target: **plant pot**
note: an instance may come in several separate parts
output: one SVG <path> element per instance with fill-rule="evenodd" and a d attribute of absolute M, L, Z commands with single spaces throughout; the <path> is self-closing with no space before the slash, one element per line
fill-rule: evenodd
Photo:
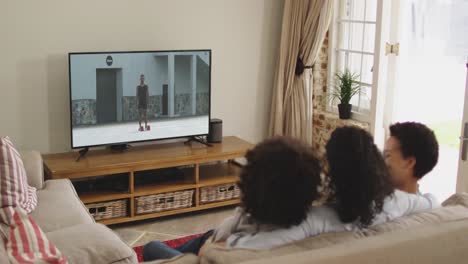
<path fill-rule="evenodd" d="M 350 119 L 352 106 L 351 104 L 338 104 L 339 116 L 340 119 Z"/>

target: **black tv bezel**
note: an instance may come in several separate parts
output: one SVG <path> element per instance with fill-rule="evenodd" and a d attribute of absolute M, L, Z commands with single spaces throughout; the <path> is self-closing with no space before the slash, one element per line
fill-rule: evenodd
<path fill-rule="evenodd" d="M 69 110 L 70 132 L 70 137 L 71 149 L 79 149 L 96 147 L 107 146 L 120 145 L 124 144 L 137 143 L 149 142 L 173 139 L 177 139 L 194 137 L 199 136 L 207 136 L 209 132 L 209 123 L 211 119 L 211 78 L 212 56 L 212 49 L 196 49 L 194 50 L 156 50 L 134 51 L 123 51 L 87 52 L 69 52 L 68 55 L 69 86 Z M 71 72 L 71 61 L 70 59 L 72 55 L 102 54 L 134 53 L 170 53 L 173 52 L 209 52 L 209 93 L 208 122 L 207 126 L 208 128 L 208 132 L 204 134 L 198 134 L 182 136 L 162 138 L 141 140 L 133 141 L 119 142 L 80 146 L 74 146 L 73 141 L 73 135 L 72 112 L 72 95 Z"/>

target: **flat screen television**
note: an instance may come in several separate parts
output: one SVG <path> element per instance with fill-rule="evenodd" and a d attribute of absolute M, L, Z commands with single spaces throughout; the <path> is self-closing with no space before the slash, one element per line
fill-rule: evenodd
<path fill-rule="evenodd" d="M 70 114 L 71 132 L 71 144 L 73 149 L 107 145 L 118 145 L 130 143 L 164 139 L 207 135 L 209 131 L 211 82 L 211 50 L 180 50 L 178 51 L 87 52 L 69 53 Z"/>

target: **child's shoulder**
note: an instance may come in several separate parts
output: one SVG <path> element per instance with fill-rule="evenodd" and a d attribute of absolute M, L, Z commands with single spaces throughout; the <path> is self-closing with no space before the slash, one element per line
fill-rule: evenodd
<path fill-rule="evenodd" d="M 323 205 L 314 207 L 311 208 L 308 212 L 307 218 L 313 221 L 316 221 L 322 219 L 322 220 L 326 220 L 337 219 L 338 217 L 336 210 L 334 209 L 332 205 L 328 204 L 327 205 Z"/>

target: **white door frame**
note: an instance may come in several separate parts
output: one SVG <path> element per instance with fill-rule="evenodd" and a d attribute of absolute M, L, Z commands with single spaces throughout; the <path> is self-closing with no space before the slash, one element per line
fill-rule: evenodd
<path fill-rule="evenodd" d="M 386 106 L 387 88 L 388 84 L 387 82 L 388 76 L 387 78 L 389 56 L 393 56 L 394 55 L 385 56 L 385 46 L 390 36 L 390 23 L 391 9 L 393 0 L 378 0 L 375 42 L 374 58 L 373 77 L 372 94 L 370 114 L 370 132 L 373 134 L 375 142 L 379 148 L 383 149 L 383 145 L 385 140 L 386 135 L 387 125 L 384 121 L 384 115 Z"/>
<path fill-rule="evenodd" d="M 464 152 L 468 152 L 468 140 L 465 140 L 465 138 L 468 138 L 468 59 L 467 57 L 466 67 L 467 73 L 466 77 L 464 109 L 462 121 L 462 130 L 460 134 L 460 147 L 459 162 L 457 180 L 456 188 L 457 192 L 468 192 L 468 153 L 466 153 L 466 158 L 464 158 Z"/>

